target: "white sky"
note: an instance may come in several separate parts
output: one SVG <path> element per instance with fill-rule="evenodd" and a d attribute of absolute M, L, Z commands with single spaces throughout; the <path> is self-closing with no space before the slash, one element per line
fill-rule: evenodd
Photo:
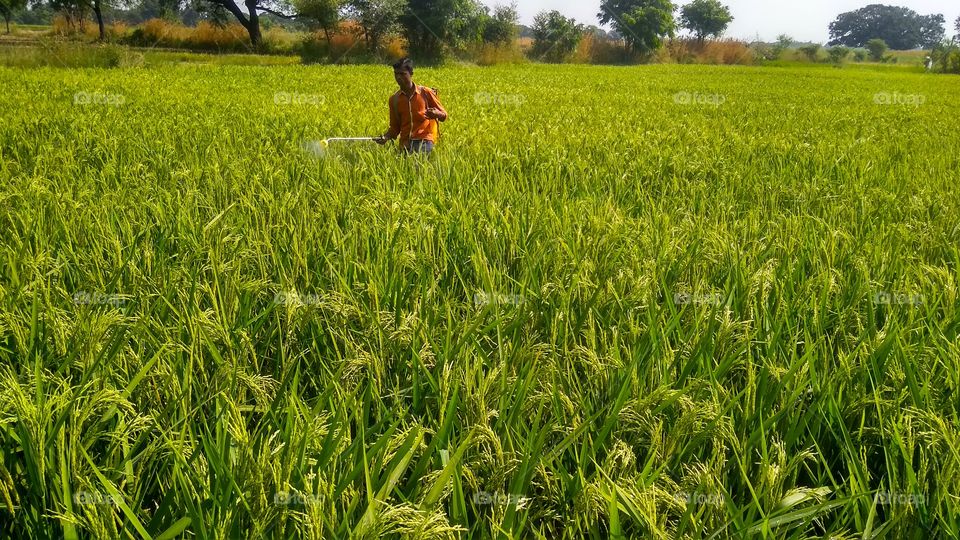
<path fill-rule="evenodd" d="M 720 0 L 729 7 L 734 19 L 724 36 L 753 41 L 759 33 L 760 40 L 772 41 L 780 34 L 785 33 L 800 41 L 826 42 L 829 38 L 828 26 L 840 13 L 857 9 L 875 3 L 907 7 L 923 15 L 939 13 L 945 15 L 948 37 L 954 34 L 954 22 L 960 14 L 960 3 L 956 0 Z M 516 0 L 521 23 L 530 26 L 536 13 L 545 10 L 557 10 L 585 24 L 598 25 L 597 15 L 601 0 Z M 481 0 L 485 5 L 509 4 L 511 0 Z M 689 0 L 672 0 L 679 5 L 687 4 Z"/>

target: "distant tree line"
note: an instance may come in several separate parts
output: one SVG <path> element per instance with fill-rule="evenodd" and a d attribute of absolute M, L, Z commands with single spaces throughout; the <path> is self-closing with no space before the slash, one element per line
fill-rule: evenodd
<path fill-rule="evenodd" d="M 634 51 L 649 52 L 662 46 L 664 39 L 674 37 L 678 28 L 685 28 L 700 41 L 712 36 L 720 36 L 732 20 L 729 9 L 717 0 L 694 0 L 680 9 L 679 20 L 676 14 L 678 7 L 668 0 L 603 0 L 598 16 L 599 25 L 608 25 L 612 30 L 583 25 L 553 10 L 537 14 L 532 27 L 520 26 L 515 4 L 488 8 L 476 0 L 0 0 L 0 13 L 6 17 L 29 7 L 35 19 L 55 13 L 69 22 L 80 22 L 91 17 L 96 19 L 102 39 L 105 13 L 134 24 L 150 18 L 179 20 L 187 24 L 204 19 L 221 25 L 234 20 L 245 28 L 254 47 L 262 42 L 262 21 L 266 19 L 318 30 L 329 39 L 344 21 L 351 21 L 371 49 L 376 50 L 388 37 L 399 36 L 406 40 L 409 53 L 423 59 L 442 59 L 447 52 L 468 43 L 509 43 L 520 37 L 532 37 L 534 53 L 549 61 L 562 61 L 576 48 L 583 37 L 589 35 L 602 39 L 621 41 Z"/>
<path fill-rule="evenodd" d="M 234 20 L 245 28 L 254 47 L 261 45 L 263 21 L 319 31 L 329 42 L 344 22 L 350 22 L 372 52 L 380 49 L 389 37 L 404 37 L 409 53 L 425 60 L 440 60 L 451 51 L 471 43 L 512 44 L 518 37 L 532 39 L 531 53 L 539 61 L 561 62 L 569 58 L 586 36 L 619 42 L 637 54 L 650 54 L 683 29 L 700 44 L 708 38 L 721 37 L 733 20 L 730 9 L 718 0 L 693 0 L 681 6 L 667 0 L 602 0 L 596 19 L 600 26 L 586 26 L 556 11 L 538 12 L 531 27 L 521 26 L 515 4 L 487 8 L 477 0 L 0 0 L 0 14 L 8 24 L 14 16 L 25 22 L 38 22 L 56 12 L 68 22 L 81 22 L 91 17 L 96 20 L 103 39 L 105 14 L 135 24 L 154 17 L 191 24 L 206 19 L 220 26 Z M 888 48 L 900 50 L 943 47 L 960 39 L 960 18 L 955 23 L 956 37 L 947 41 L 944 15 L 921 15 L 907 8 L 874 4 L 839 15 L 830 25 L 829 58 L 839 62 L 855 48 L 868 50 L 874 59 Z M 820 45 L 805 45 L 800 52 L 815 58 L 820 51 Z M 791 44 L 783 35 L 773 47 L 777 54 Z M 881 41 L 884 49 L 877 54 Z"/>
<path fill-rule="evenodd" d="M 608 37 L 623 42 L 631 51 L 642 54 L 652 52 L 662 47 L 666 39 L 675 37 L 679 29 L 687 29 L 701 44 L 707 37 L 720 37 L 733 20 L 730 9 L 718 0 L 694 0 L 679 8 L 679 18 L 675 15 L 679 7 L 668 0 L 603 0 L 597 16 L 600 25 L 608 25 L 615 31 Z M 536 15 L 532 31 L 534 56 L 540 60 L 557 62 L 562 61 L 571 55 L 584 35 L 597 32 L 555 11 L 546 11 Z"/>

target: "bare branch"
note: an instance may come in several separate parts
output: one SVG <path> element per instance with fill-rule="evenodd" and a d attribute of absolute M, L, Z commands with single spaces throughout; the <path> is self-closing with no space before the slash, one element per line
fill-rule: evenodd
<path fill-rule="evenodd" d="M 260 5 L 256 5 L 255 9 L 286 19 L 295 19 L 301 16 L 297 14 L 288 15 Z"/>

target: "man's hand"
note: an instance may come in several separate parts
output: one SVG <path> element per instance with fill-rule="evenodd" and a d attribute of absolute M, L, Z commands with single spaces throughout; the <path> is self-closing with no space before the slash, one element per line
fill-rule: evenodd
<path fill-rule="evenodd" d="M 443 116 L 440 110 L 436 108 L 427 108 L 425 113 L 426 119 L 434 119 L 438 120 Z"/>
<path fill-rule="evenodd" d="M 389 140 L 386 136 L 382 135 L 380 136 L 375 138 L 374 140 L 377 144 L 382 145 L 383 145 Z"/>

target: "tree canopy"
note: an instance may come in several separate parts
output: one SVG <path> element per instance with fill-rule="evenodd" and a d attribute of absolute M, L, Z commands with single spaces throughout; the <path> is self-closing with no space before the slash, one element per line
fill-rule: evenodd
<path fill-rule="evenodd" d="M 870 39 L 883 39 L 891 49 L 904 50 L 931 47 L 943 40 L 945 34 L 945 20 L 943 14 L 921 15 L 910 9 L 901 7 L 873 4 L 857 10 L 840 14 L 829 26 L 830 36 L 830 45 L 842 45 L 850 47 L 863 47 Z"/>
<path fill-rule="evenodd" d="M 643 52 L 659 49 L 662 45 L 665 37 L 673 37 L 676 27 L 673 14 L 676 9 L 675 5 L 668 0 L 603 0 L 598 17 L 601 24 L 610 24 L 620 33 L 634 51 Z"/>
<path fill-rule="evenodd" d="M 534 38 L 532 53 L 534 57 L 540 60 L 550 62 L 563 62 L 574 52 L 587 29 L 572 18 L 568 19 L 558 11 L 554 10 L 549 12 L 543 11 L 536 15 L 532 30 Z"/>
<path fill-rule="evenodd" d="M 681 8 L 681 26 L 691 31 L 700 42 L 709 36 L 720 36 L 733 20 L 729 7 L 725 6 L 718 0 L 695 0 Z"/>

